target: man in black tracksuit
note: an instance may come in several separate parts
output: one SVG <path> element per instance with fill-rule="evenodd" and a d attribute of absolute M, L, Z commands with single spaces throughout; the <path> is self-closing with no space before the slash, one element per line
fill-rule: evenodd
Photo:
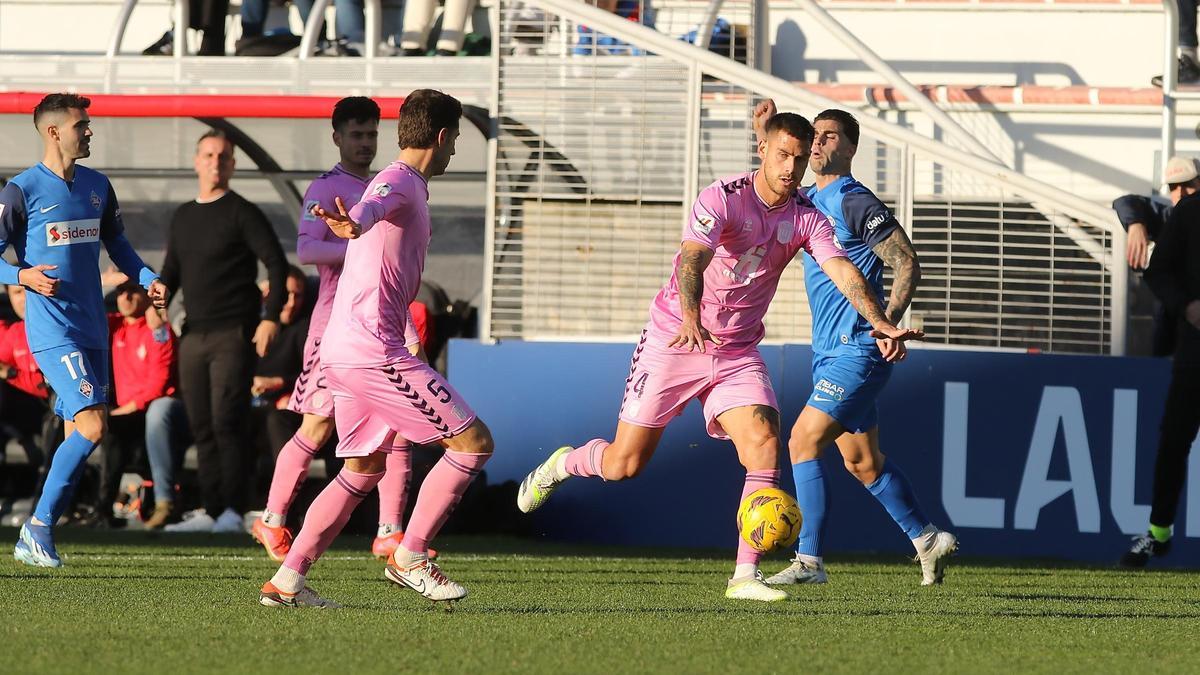
<path fill-rule="evenodd" d="M 287 262 L 281 244 L 261 209 L 228 188 L 234 169 L 233 143 L 217 130 L 207 132 L 198 142 L 195 166 L 200 186 L 199 197 L 178 207 L 171 223 L 161 278 L 171 291 L 183 290 L 186 315 L 179 351 L 180 386 L 198 455 L 198 472 L 204 507 L 202 512 L 193 512 L 185 521 L 165 528 L 169 531 L 243 531 L 242 516 L 247 499 L 252 445 L 247 426 L 255 355 L 264 356 L 279 332 L 279 316 L 286 293 Z M 270 292 L 264 304 L 257 284 L 258 260 L 267 267 Z"/>
<path fill-rule="evenodd" d="M 1174 315 L 1175 343 L 1172 376 L 1161 423 L 1154 478 L 1152 511 L 1148 533 L 1136 539 L 1121 561 L 1121 566 L 1140 568 L 1147 564 L 1150 558 L 1164 555 L 1170 550 L 1170 537 L 1187 468 L 1188 453 L 1200 427 L 1200 193 L 1200 178 L 1195 163 L 1191 159 L 1172 158 L 1165 174 L 1174 199 L 1179 199 L 1170 214 L 1144 277 L 1170 317 Z"/>

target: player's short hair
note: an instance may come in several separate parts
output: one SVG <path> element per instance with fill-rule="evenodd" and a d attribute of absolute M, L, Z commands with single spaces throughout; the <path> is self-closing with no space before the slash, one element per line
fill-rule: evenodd
<path fill-rule="evenodd" d="M 356 96 L 342 98 L 335 104 L 331 119 L 332 126 L 335 131 L 341 131 L 346 123 L 352 121 L 361 123 L 373 121 L 378 122 L 381 116 L 381 112 L 377 103 L 368 97 Z"/>
<path fill-rule="evenodd" d="M 860 135 L 860 126 L 856 119 L 851 113 L 838 109 L 827 109 L 816 116 L 815 121 L 819 121 L 830 120 L 838 123 L 843 134 L 857 147 Z"/>
<path fill-rule="evenodd" d="M 223 130 L 215 128 L 210 128 L 201 135 L 197 140 L 196 145 L 198 150 L 200 144 L 205 140 L 211 138 L 217 138 L 226 141 L 231 145 L 235 145 L 227 133 Z"/>
<path fill-rule="evenodd" d="M 406 98 L 399 111 L 398 140 L 400 149 L 411 148 L 423 149 L 435 147 L 440 129 L 457 129 L 462 115 L 462 104 L 455 98 L 440 91 L 429 89 L 419 89 L 414 91 Z"/>
<path fill-rule="evenodd" d="M 813 126 L 807 119 L 800 115 L 788 112 L 780 112 L 768 119 L 764 128 L 765 133 L 768 137 L 778 131 L 783 131 L 789 135 L 807 144 L 811 144 L 815 135 Z"/>
<path fill-rule="evenodd" d="M 89 98 L 69 93 L 54 93 L 45 96 L 34 109 L 32 117 L 36 128 L 44 116 L 51 113 L 64 112 L 71 109 L 85 110 L 90 106 L 91 102 Z"/>

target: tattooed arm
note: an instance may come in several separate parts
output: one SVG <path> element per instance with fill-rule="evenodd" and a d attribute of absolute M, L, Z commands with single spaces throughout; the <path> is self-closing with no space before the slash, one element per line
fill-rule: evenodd
<path fill-rule="evenodd" d="M 851 304 L 873 327 L 872 336 L 878 338 L 889 338 L 897 340 L 920 339 L 924 336 L 923 332 L 897 328 L 888 318 L 869 284 L 860 271 L 848 258 L 838 256 L 827 259 L 821 266 Z"/>
<path fill-rule="evenodd" d="M 897 227 L 882 241 L 873 246 L 873 250 L 893 271 L 893 277 L 888 305 L 885 311 L 888 320 L 893 323 L 898 323 L 910 305 L 921 276 L 921 270 L 917 255 L 908 236 L 902 228 Z"/>
<path fill-rule="evenodd" d="M 679 289 L 682 320 L 678 335 L 669 343 L 668 347 L 686 348 L 690 351 L 705 351 L 705 341 L 720 345 L 720 339 L 712 335 L 700 323 L 700 305 L 704 287 L 703 275 L 714 255 L 714 251 L 701 244 L 691 241 L 685 241 L 681 246 L 680 258 L 676 273 Z"/>

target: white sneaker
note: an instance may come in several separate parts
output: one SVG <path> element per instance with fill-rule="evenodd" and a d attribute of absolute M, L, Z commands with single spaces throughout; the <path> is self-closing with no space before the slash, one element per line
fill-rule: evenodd
<path fill-rule="evenodd" d="M 918 552 L 915 560 L 921 564 L 923 577 L 921 585 L 926 586 L 942 583 L 949 557 L 957 553 L 959 545 L 956 537 L 951 533 L 939 530 L 932 525 L 928 525 L 922 532 L 920 536 L 912 541 Z"/>
<path fill-rule="evenodd" d="M 166 532 L 179 532 L 183 533 L 212 532 L 215 522 L 213 518 L 203 509 L 197 509 L 183 514 L 181 522 L 167 525 L 162 529 Z"/>
<path fill-rule="evenodd" d="M 777 602 L 789 599 L 789 595 L 781 590 L 771 588 L 764 583 L 762 572 L 758 571 L 753 577 L 742 579 L 730 579 L 724 596 L 729 599 L 750 600 L 765 602 Z"/>
<path fill-rule="evenodd" d="M 766 579 L 766 583 L 772 585 L 807 584 L 824 584 L 828 581 L 826 572 L 823 563 L 803 559 L 798 554 L 791 562 L 790 566 Z"/>
<path fill-rule="evenodd" d="M 426 558 L 421 558 L 406 567 L 399 567 L 394 555 L 389 559 L 385 572 L 385 577 L 394 583 L 412 589 L 432 601 L 451 601 L 465 598 L 468 593 L 465 587 L 447 578 L 436 564 Z"/>
<path fill-rule="evenodd" d="M 543 505 L 549 498 L 554 490 L 565 481 L 565 478 L 559 478 L 557 474 L 557 465 L 560 458 L 574 449 L 569 446 L 564 446 L 555 451 L 549 458 L 527 475 L 520 485 L 517 500 L 518 509 L 525 513 L 529 513 Z"/>
<path fill-rule="evenodd" d="M 215 533 L 246 533 L 243 516 L 230 508 L 226 508 L 218 517 L 210 530 Z"/>
<path fill-rule="evenodd" d="M 293 594 L 284 593 L 269 581 L 263 587 L 260 593 L 260 604 L 269 607 L 308 607 L 337 609 L 343 607 L 340 603 L 320 596 L 316 591 L 306 585 L 300 592 Z"/>

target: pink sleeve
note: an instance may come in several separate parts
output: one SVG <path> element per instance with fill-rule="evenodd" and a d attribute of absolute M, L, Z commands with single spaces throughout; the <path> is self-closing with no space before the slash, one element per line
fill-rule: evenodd
<path fill-rule="evenodd" d="M 803 216 L 803 227 L 807 235 L 804 240 L 804 248 L 816 261 L 821 266 L 832 257 L 846 257 L 845 252 L 835 243 L 834 230 L 827 217 L 814 210 Z"/>
<path fill-rule="evenodd" d="M 380 181 L 372 183 L 359 203 L 354 206 L 349 212 L 350 218 L 360 226 L 363 232 L 368 230 L 391 213 L 403 208 L 408 201 L 405 191 L 388 182 Z"/>
<path fill-rule="evenodd" d="M 713 185 L 701 192 L 694 204 L 687 224 L 684 229 L 682 240 L 698 243 L 710 249 L 716 249 L 723 233 L 728 213 L 727 203 L 720 185 Z"/>
<path fill-rule="evenodd" d="M 327 239 L 328 228 L 324 221 L 313 214 L 312 209 L 318 205 L 329 211 L 337 211 L 333 195 L 328 194 L 323 188 L 320 180 L 312 182 L 304 197 L 303 208 L 298 226 L 297 257 L 301 264 L 341 265 L 349 240 L 335 239 L 331 241 Z"/>
<path fill-rule="evenodd" d="M 421 344 L 420 335 L 414 321 L 411 310 L 408 313 L 405 329 L 405 346 L 408 347 L 416 346 Z"/>

